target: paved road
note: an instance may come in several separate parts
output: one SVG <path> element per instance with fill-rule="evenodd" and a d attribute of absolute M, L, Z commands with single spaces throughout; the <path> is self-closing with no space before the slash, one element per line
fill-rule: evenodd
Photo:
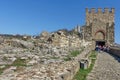
<path fill-rule="evenodd" d="M 116 61 L 116 58 L 107 53 L 103 52 L 99 53 L 98 54 L 97 59 L 94 66 L 93 71 L 92 69 L 91 74 L 90 72 L 87 78 L 87 80 L 120 80 L 120 63 L 117 59 Z"/>

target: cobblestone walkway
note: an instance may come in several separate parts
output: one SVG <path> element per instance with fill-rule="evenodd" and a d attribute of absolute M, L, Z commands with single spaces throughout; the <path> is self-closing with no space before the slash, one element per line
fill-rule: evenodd
<path fill-rule="evenodd" d="M 89 73 L 88 77 L 87 75 L 87 80 L 120 80 L 120 61 L 119 63 L 117 59 L 116 61 L 116 58 L 107 53 L 103 52 L 99 53 L 98 54 L 97 59 L 94 66 L 93 71 L 92 69 L 91 73 Z"/>

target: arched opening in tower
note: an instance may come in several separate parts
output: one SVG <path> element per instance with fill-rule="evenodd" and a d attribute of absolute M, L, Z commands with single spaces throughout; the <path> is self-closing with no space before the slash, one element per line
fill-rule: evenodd
<path fill-rule="evenodd" d="M 104 41 L 96 41 L 96 46 L 95 51 L 97 48 L 97 46 L 100 50 L 104 50 L 106 45 L 105 46 L 106 42 Z"/>
<path fill-rule="evenodd" d="M 105 41 L 96 41 L 96 47 L 98 45 L 99 46 L 103 46 L 101 47 L 105 46 Z"/>
<path fill-rule="evenodd" d="M 106 43 L 105 38 L 105 34 L 104 30 L 98 30 L 97 32 L 96 30 L 95 36 L 96 48 L 98 46 L 101 50 L 105 47 Z"/>
<path fill-rule="evenodd" d="M 98 40 L 105 40 L 105 35 L 104 31 L 100 30 L 98 30 L 95 34 L 95 39 Z"/>

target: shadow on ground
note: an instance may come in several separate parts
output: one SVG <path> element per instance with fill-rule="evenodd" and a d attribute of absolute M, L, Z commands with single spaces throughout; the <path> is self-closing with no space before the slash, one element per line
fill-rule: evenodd
<path fill-rule="evenodd" d="M 107 53 L 110 55 L 113 57 L 114 57 L 114 59 L 118 61 L 120 64 L 120 57 L 115 55 L 111 53 Z"/>
<path fill-rule="evenodd" d="M 110 55 L 111 56 L 120 63 L 120 57 L 110 52 L 105 51 L 101 50 L 102 51 L 98 51 L 98 53 L 105 52 L 105 53 Z"/>

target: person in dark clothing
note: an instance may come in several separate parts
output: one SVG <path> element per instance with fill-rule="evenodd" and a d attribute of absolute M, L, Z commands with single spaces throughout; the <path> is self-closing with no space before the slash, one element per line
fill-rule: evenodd
<path fill-rule="evenodd" d="M 96 45 L 95 50 L 98 51 L 98 45 Z"/>

